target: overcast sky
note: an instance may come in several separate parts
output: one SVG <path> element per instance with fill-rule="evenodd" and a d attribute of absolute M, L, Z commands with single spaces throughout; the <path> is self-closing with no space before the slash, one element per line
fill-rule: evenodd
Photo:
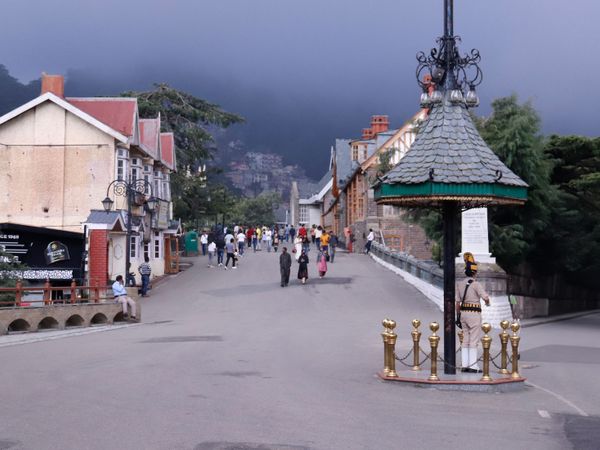
<path fill-rule="evenodd" d="M 367 125 L 372 114 L 389 114 L 395 127 L 417 112 L 419 91 L 414 78 L 416 51 L 430 49 L 443 30 L 442 0 L 52 0 L 3 0 L 2 5 L 2 42 L 0 46 L 0 61 L 23 83 L 38 77 L 41 72 L 78 74 L 90 78 L 90 90 L 80 87 L 88 95 L 117 93 L 122 90 L 147 88 L 151 83 L 164 81 L 244 115 L 249 122 L 236 132 L 252 147 L 286 154 L 289 161 L 301 162 L 314 177 L 324 172 L 330 145 L 336 137 L 354 137 Z M 455 0 L 455 32 L 463 38 L 463 53 L 476 46 L 481 52 L 484 81 L 479 89 L 482 105 L 477 113 L 488 114 L 491 99 L 517 92 L 522 100 L 531 99 L 542 116 L 544 133 L 599 135 L 600 95 L 595 74 L 599 73 L 600 3 L 596 0 Z"/>

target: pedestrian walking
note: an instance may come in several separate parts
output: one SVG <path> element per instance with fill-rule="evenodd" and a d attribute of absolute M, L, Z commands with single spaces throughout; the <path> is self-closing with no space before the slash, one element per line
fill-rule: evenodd
<path fill-rule="evenodd" d="M 335 258 L 336 249 L 339 242 L 338 239 L 337 235 L 332 231 L 330 234 L 329 246 L 330 262 L 333 263 Z"/>
<path fill-rule="evenodd" d="M 255 252 L 257 251 L 258 241 L 258 235 L 257 230 L 254 230 L 253 234 L 252 235 L 252 242 L 253 252 Z"/>
<path fill-rule="evenodd" d="M 303 241 L 301 237 L 297 236 L 294 240 L 294 248 L 293 252 L 295 253 L 295 258 L 297 261 L 300 257 L 302 253 L 303 245 Z"/>
<path fill-rule="evenodd" d="M 310 250 L 310 241 L 308 236 L 304 236 L 302 243 L 302 248 L 304 252 L 308 254 Z"/>
<path fill-rule="evenodd" d="M 287 247 L 283 247 L 282 252 L 279 259 L 280 270 L 281 280 L 281 287 L 288 286 L 289 282 L 292 260 L 290 255 L 287 250 Z"/>
<path fill-rule="evenodd" d="M 219 234 L 217 237 L 216 241 L 217 255 L 217 263 L 218 267 L 223 266 L 225 247 L 225 239 L 223 234 Z"/>
<path fill-rule="evenodd" d="M 482 324 L 481 309 L 481 299 L 485 301 L 486 306 L 490 306 L 490 299 L 488 294 L 480 283 L 475 280 L 477 273 L 477 265 L 473 256 L 470 252 L 465 252 L 463 257 L 465 262 L 465 272 L 466 278 L 456 284 L 455 295 L 457 318 L 457 323 L 463 332 L 462 350 L 461 354 L 462 366 L 462 372 L 470 372 L 474 373 L 481 372 L 478 365 L 477 346 L 481 339 L 481 328 Z"/>
<path fill-rule="evenodd" d="M 123 316 L 126 321 L 130 316 L 132 320 L 136 320 L 136 305 L 135 301 L 128 296 L 124 283 L 122 275 L 118 275 L 115 282 L 113 283 L 112 287 L 114 298 L 116 301 L 122 304 L 122 308 Z M 131 315 L 128 314 L 128 306 L 131 310 Z"/>
<path fill-rule="evenodd" d="M 149 288 L 151 272 L 151 267 L 149 263 L 149 257 L 146 255 L 143 263 L 139 265 L 138 270 L 141 276 L 142 284 L 141 289 L 141 293 L 142 297 L 148 297 L 147 293 Z"/>
<path fill-rule="evenodd" d="M 327 271 L 327 253 L 325 252 L 320 252 L 318 256 L 317 263 L 317 268 L 319 273 L 319 277 L 322 278 L 324 277 Z"/>
<path fill-rule="evenodd" d="M 307 231 L 304 225 L 305 224 L 301 224 L 298 231 L 298 237 L 299 235 L 302 239 L 303 238 L 307 236 Z"/>
<path fill-rule="evenodd" d="M 211 240 L 207 247 L 208 259 L 208 267 L 211 268 L 213 267 L 214 257 L 215 259 L 215 254 L 217 250 L 217 247 L 215 242 Z"/>
<path fill-rule="evenodd" d="M 299 265 L 298 274 L 298 279 L 300 279 L 303 285 L 304 284 L 305 284 L 308 279 L 308 268 L 309 260 L 308 256 L 305 251 L 302 251 L 302 252 L 298 260 Z"/>
<path fill-rule="evenodd" d="M 273 248 L 275 252 L 277 252 L 280 241 L 279 231 L 277 230 L 276 230 L 273 235 Z"/>
<path fill-rule="evenodd" d="M 321 237 L 323 233 L 323 229 L 320 225 L 314 229 L 314 237 L 313 244 L 314 242 L 316 247 L 318 251 L 319 250 L 321 246 Z"/>
<path fill-rule="evenodd" d="M 271 252 L 272 244 L 272 232 L 270 228 L 267 228 L 264 233 L 264 239 L 266 246 L 268 252 Z"/>
<path fill-rule="evenodd" d="M 200 237 L 200 241 L 202 250 L 202 255 L 205 256 L 206 256 L 207 252 L 208 242 L 208 233 L 207 235 L 206 231 L 203 231 Z"/>
<path fill-rule="evenodd" d="M 242 229 L 240 230 L 237 235 L 237 244 L 239 255 L 242 256 L 244 255 L 246 236 Z"/>
<path fill-rule="evenodd" d="M 232 237 L 229 242 L 226 243 L 226 252 L 227 256 L 225 264 L 225 270 L 229 269 L 228 268 L 229 262 L 231 259 L 232 263 L 232 269 L 236 269 L 236 263 L 235 252 L 236 252 L 234 240 Z"/>
<path fill-rule="evenodd" d="M 322 252 L 328 252 L 329 250 L 330 236 L 328 232 L 324 229 L 320 237 L 320 248 Z"/>
<path fill-rule="evenodd" d="M 369 229 L 369 233 L 367 237 L 367 241 L 365 245 L 365 253 L 368 254 L 370 253 L 372 243 L 374 240 L 374 233 L 372 229 Z"/>
<path fill-rule="evenodd" d="M 250 226 L 246 231 L 246 241 L 247 247 L 249 250 L 252 246 L 252 239 L 254 232 L 254 228 Z"/>
<path fill-rule="evenodd" d="M 294 242 L 296 235 L 296 230 L 293 225 L 291 225 L 288 231 L 289 237 L 292 243 Z M 287 238 L 286 241 L 287 243 Z"/>
<path fill-rule="evenodd" d="M 261 245 L 263 232 L 259 225 L 258 227 L 257 225 L 256 233 L 257 231 L 257 250 L 260 251 L 261 251 Z"/>

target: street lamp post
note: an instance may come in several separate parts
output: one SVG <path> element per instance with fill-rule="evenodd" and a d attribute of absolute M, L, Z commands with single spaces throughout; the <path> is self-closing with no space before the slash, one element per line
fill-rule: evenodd
<path fill-rule="evenodd" d="M 114 195 L 126 197 L 127 205 L 126 243 L 125 278 L 128 286 L 130 279 L 129 277 L 130 269 L 131 247 L 132 221 L 132 206 L 137 196 L 144 196 L 149 195 L 148 199 L 143 202 L 150 214 L 154 211 L 158 201 L 152 196 L 152 186 L 147 180 L 139 179 L 131 182 L 127 182 L 123 180 L 114 180 L 108 185 L 106 198 L 102 202 L 104 209 L 107 213 L 112 209 L 114 202 L 109 195 L 112 188 Z"/>

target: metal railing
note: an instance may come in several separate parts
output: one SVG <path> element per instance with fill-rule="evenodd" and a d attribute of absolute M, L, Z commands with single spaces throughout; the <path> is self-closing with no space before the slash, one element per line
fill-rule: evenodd
<path fill-rule="evenodd" d="M 0 299 L 0 308 L 30 307 L 34 304 L 41 304 L 45 305 L 60 304 L 99 303 L 106 300 L 111 300 L 114 298 L 110 288 L 98 286 L 78 286 L 74 279 L 68 287 L 51 287 L 50 282 L 47 280 L 43 287 L 25 287 L 20 279 L 14 287 L 0 287 L 0 295 L 5 298 L 7 294 L 13 294 L 13 300 Z M 29 294 L 41 294 L 41 298 L 28 299 L 24 298 Z M 68 293 L 67 298 L 61 298 L 64 294 L 65 289 Z M 56 295 L 51 295 L 54 291 Z"/>
<path fill-rule="evenodd" d="M 443 271 L 438 265 L 433 262 L 420 260 L 404 252 L 399 252 L 374 241 L 371 248 L 371 253 L 388 263 L 430 284 L 443 288 Z"/>

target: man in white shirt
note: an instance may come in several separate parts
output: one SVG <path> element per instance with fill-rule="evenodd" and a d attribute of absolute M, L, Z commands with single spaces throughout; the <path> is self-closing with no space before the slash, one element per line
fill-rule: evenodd
<path fill-rule="evenodd" d="M 375 237 L 374 233 L 372 229 L 369 229 L 369 233 L 367 237 L 367 241 L 365 247 L 365 253 L 368 254 L 369 254 L 371 248 L 372 242 L 373 242 Z"/>
<path fill-rule="evenodd" d="M 264 234 L 267 247 L 267 251 L 269 252 L 271 251 L 272 239 L 272 232 L 270 228 L 267 228 Z"/>
<path fill-rule="evenodd" d="M 129 318 L 128 311 L 128 304 L 131 309 L 131 320 L 137 320 L 136 315 L 136 305 L 134 301 L 128 295 L 125 287 L 124 286 L 123 277 L 119 274 L 112 286 L 113 294 L 116 301 L 122 304 L 123 313 L 123 317 L 127 319 Z"/>
<path fill-rule="evenodd" d="M 243 256 L 244 252 L 246 238 L 245 233 L 241 229 L 237 235 L 237 237 L 238 251 L 240 256 Z"/>
<path fill-rule="evenodd" d="M 203 231 L 200 237 L 200 241 L 202 249 L 202 255 L 205 256 L 207 252 L 208 240 L 208 234 L 205 232 L 207 231 Z"/>
<path fill-rule="evenodd" d="M 323 230 L 321 226 L 319 225 L 315 230 L 314 232 L 315 242 L 317 249 L 320 249 L 320 240 L 323 233 Z"/>

